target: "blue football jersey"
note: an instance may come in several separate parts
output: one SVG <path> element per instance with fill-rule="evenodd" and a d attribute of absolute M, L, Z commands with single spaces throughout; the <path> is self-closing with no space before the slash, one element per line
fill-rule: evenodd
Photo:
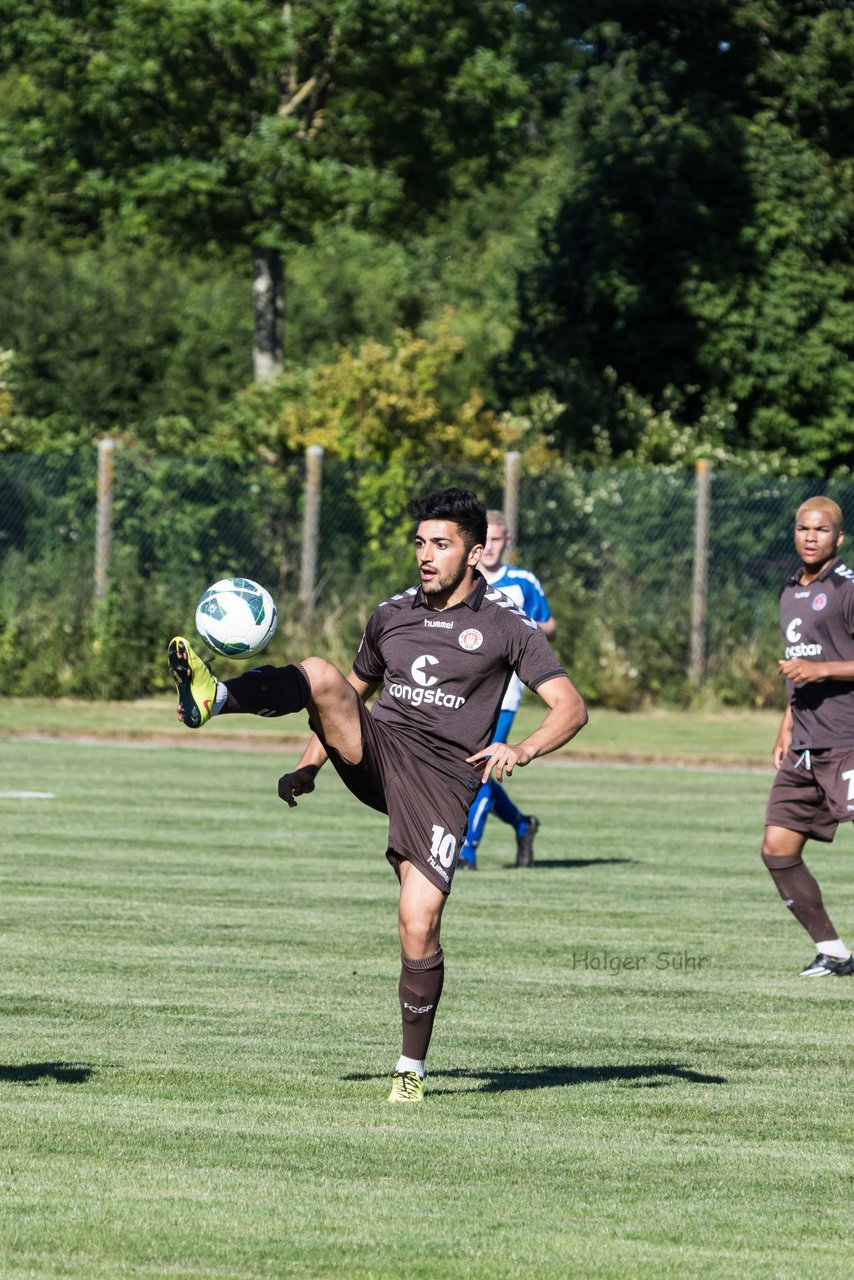
<path fill-rule="evenodd" d="M 512 599 L 534 621 L 541 623 L 548 621 L 552 616 L 544 590 L 538 578 L 532 573 L 526 570 L 507 565 L 503 565 L 500 576 L 490 583 L 491 587 L 501 591 Z M 502 704 L 502 710 L 516 711 L 521 703 L 524 686 L 515 674 L 509 685 Z"/>

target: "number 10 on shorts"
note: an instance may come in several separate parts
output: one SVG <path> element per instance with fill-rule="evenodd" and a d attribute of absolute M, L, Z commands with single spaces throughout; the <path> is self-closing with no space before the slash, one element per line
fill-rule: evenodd
<path fill-rule="evenodd" d="M 450 868 L 456 856 L 456 838 L 442 827 L 434 824 L 432 828 L 432 837 L 431 854 L 438 858 L 444 868 Z"/>

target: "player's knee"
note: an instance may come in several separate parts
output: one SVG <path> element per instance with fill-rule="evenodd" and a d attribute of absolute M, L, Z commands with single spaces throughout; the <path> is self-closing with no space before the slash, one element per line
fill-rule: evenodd
<path fill-rule="evenodd" d="M 338 686 L 344 678 L 336 666 L 325 659 L 316 656 L 312 656 L 302 660 L 299 664 L 304 672 L 309 683 L 312 698 L 315 702 Z"/>
<path fill-rule="evenodd" d="M 409 919 L 401 918 L 399 932 L 402 952 L 414 960 L 418 960 L 436 953 L 439 948 L 439 927 L 431 921 L 420 919 Z"/>
<path fill-rule="evenodd" d="M 800 852 L 790 852 L 778 849 L 766 840 L 762 843 L 761 857 L 764 864 L 769 871 L 783 871 L 802 864 L 802 857 Z"/>
<path fill-rule="evenodd" d="M 801 833 L 769 823 L 765 827 L 761 850 L 761 856 L 765 865 L 779 868 L 796 865 L 800 861 L 806 841 L 806 836 Z"/>

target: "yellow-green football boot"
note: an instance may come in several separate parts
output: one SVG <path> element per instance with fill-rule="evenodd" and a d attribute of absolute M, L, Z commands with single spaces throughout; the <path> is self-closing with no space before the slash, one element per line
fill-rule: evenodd
<path fill-rule="evenodd" d="M 424 1078 L 420 1076 L 414 1071 L 394 1071 L 392 1079 L 392 1087 L 387 1100 L 391 1103 L 403 1103 L 410 1104 L 424 1102 Z"/>
<path fill-rule="evenodd" d="M 185 638 L 178 636 L 171 640 L 168 649 L 169 666 L 178 691 L 178 717 L 188 728 L 197 729 L 210 719 L 216 695 L 217 682 L 207 663 L 195 653 Z"/>

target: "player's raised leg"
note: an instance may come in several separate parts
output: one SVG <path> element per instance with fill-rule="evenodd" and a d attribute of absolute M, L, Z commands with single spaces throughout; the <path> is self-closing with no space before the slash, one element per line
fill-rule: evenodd
<path fill-rule="evenodd" d="M 279 716 L 305 708 L 308 702 L 310 690 L 305 672 L 295 665 L 278 668 L 270 666 L 254 669 L 230 681 L 218 682 L 207 663 L 195 653 L 186 638 L 178 636 L 171 641 L 168 648 L 169 666 L 179 695 L 178 716 L 188 728 L 198 728 L 208 722 L 212 716 L 228 712 L 238 712 L 268 716 Z"/>
<path fill-rule="evenodd" d="M 177 687 L 179 698 L 178 715 L 185 725 L 196 729 L 218 714 L 252 714 L 267 717 L 276 717 L 307 709 L 325 742 L 332 746 L 351 764 L 361 759 L 361 734 L 358 710 L 359 695 L 351 684 L 334 665 L 319 657 L 310 657 L 298 664 L 257 667 L 225 682 L 217 682 L 207 663 L 197 655 L 184 637 L 175 637 L 170 643 L 168 652 L 170 669 Z"/>
<path fill-rule="evenodd" d="M 361 722 L 359 712 L 360 694 L 351 682 L 333 664 L 322 658 L 311 656 L 297 664 L 281 667 L 262 667 L 225 682 L 226 698 L 222 708 L 223 713 L 249 713 L 267 716 L 276 716 L 306 709 L 319 736 L 326 745 L 334 748 L 347 763 L 358 764 L 362 757 Z"/>
<path fill-rule="evenodd" d="M 399 990 L 403 1032 L 402 1052 L 393 1074 L 389 1102 L 418 1103 L 423 1101 L 425 1062 L 444 981 L 444 955 L 440 943 L 441 918 L 446 896 L 411 863 L 401 860 L 399 868 L 401 886 L 399 906 L 399 931 L 401 946 L 401 970 Z"/>

